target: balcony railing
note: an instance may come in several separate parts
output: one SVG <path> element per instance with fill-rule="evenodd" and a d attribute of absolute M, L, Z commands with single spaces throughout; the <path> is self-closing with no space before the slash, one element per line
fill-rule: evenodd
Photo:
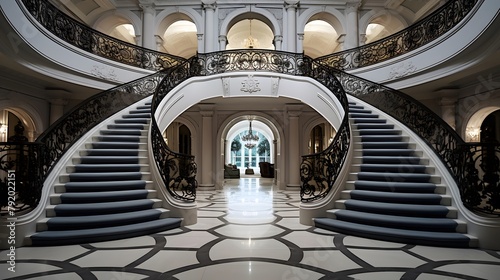
<path fill-rule="evenodd" d="M 95 30 L 84 24 L 74 19 L 62 12 L 48 1 L 44 0 L 16 0 L 22 3 L 31 16 L 46 29 L 53 34 L 64 41 L 78 48 L 91 53 L 114 61 L 141 68 L 156 71 L 172 67 L 186 61 L 184 58 L 140 47 L 117 39 Z"/>
<path fill-rule="evenodd" d="M 449 0 L 445 4 L 428 16 L 405 29 L 382 39 L 366 45 L 344 51 L 334 53 L 317 58 L 315 61 L 322 64 L 339 69 L 347 70 L 364 67 L 382 62 L 410 52 L 427 44 L 440 37 L 453 28 L 472 11 L 474 7 L 480 0 Z"/>

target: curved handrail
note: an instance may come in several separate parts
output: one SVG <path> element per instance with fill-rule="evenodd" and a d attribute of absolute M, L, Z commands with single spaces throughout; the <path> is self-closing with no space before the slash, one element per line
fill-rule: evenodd
<path fill-rule="evenodd" d="M 194 156 L 179 153 L 172 151 L 164 141 L 162 132 L 159 128 L 155 116 L 156 111 L 161 102 L 169 92 L 182 82 L 197 74 L 192 71 L 191 67 L 193 59 L 190 60 L 176 67 L 167 70 L 167 74 L 160 83 L 156 91 L 152 101 L 152 106 L 151 145 L 156 165 L 169 194 L 174 198 L 178 200 L 191 202 L 196 199 L 196 190 L 198 183 L 195 178 L 197 171 L 197 166 L 194 160 Z"/>
<path fill-rule="evenodd" d="M 375 64 L 407 53 L 425 45 L 443 35 L 454 27 L 472 11 L 474 7 L 480 0 L 450 0 L 438 9 L 426 17 L 404 29 L 387 37 L 365 45 L 347 50 L 330 54 L 316 58 L 316 62 L 339 69 L 348 70 L 359 68 Z"/>
<path fill-rule="evenodd" d="M 334 68 L 319 64 L 315 64 L 308 76 L 320 82 L 334 94 L 341 104 L 344 110 L 344 116 L 340 126 L 332 142 L 327 149 L 318 153 L 309 155 L 302 156 L 302 161 L 300 171 L 301 179 L 302 183 L 300 195 L 303 202 L 309 202 L 326 197 L 333 187 L 345 163 L 350 146 L 351 140 L 351 135 L 349 123 L 349 104 L 345 93 L 340 82 L 336 77 Z"/>
<path fill-rule="evenodd" d="M 137 46 L 117 39 L 100 32 L 74 19 L 62 12 L 48 1 L 36 0 L 18 0 L 20 7 L 22 2 L 25 8 L 23 12 L 29 12 L 34 19 L 54 35 L 68 43 L 78 48 L 96 55 L 122 63 L 133 66 L 149 70 L 157 71 L 174 66 L 186 61 L 184 58 L 165 53 L 160 52 Z"/>
<path fill-rule="evenodd" d="M 42 183 L 59 160 L 70 147 L 90 129 L 113 114 L 142 99 L 153 94 L 161 80 L 165 75 L 164 70 L 150 75 L 99 93 L 85 100 L 64 115 L 55 122 L 36 139 L 36 142 L 44 144 L 44 153 L 41 164 L 41 173 L 43 177 Z"/>
<path fill-rule="evenodd" d="M 410 96 L 391 88 L 358 77 L 336 69 L 335 74 L 346 92 L 374 106 L 390 115 L 408 127 L 427 143 L 440 158 L 455 180 L 459 188 L 463 204 L 469 209 L 489 214 L 500 214 L 499 190 L 495 193 L 491 192 L 491 183 L 487 183 L 481 176 L 481 172 L 477 164 L 477 149 L 473 149 L 468 145 L 464 141 L 451 126 L 430 109 Z M 495 165 L 495 172 L 500 173 L 499 165 Z"/>

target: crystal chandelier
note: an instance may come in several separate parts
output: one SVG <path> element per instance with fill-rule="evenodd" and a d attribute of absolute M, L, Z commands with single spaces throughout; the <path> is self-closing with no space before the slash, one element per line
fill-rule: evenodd
<path fill-rule="evenodd" d="M 253 38 L 252 33 L 252 19 L 249 19 L 249 26 L 250 32 L 249 36 L 245 39 L 244 38 L 243 44 L 245 48 L 251 48 L 249 49 L 256 48 L 258 43 L 257 44 L 257 39 Z"/>
<path fill-rule="evenodd" d="M 247 134 L 242 136 L 241 138 L 243 142 L 245 142 L 244 146 L 248 149 L 251 149 L 255 147 L 256 146 L 256 142 L 260 139 L 259 138 L 256 134 L 254 136 L 252 129 L 252 123 L 250 119 L 249 124 L 249 129 Z"/>

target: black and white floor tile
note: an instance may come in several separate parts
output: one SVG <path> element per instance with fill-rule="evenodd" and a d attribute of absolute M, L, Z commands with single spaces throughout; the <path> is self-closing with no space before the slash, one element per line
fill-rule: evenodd
<path fill-rule="evenodd" d="M 393 243 L 354 237 L 305 226 L 299 223 L 299 194 L 295 191 L 275 191 L 271 180 L 255 177 L 226 180 L 224 190 L 198 193 L 198 224 L 147 236 L 107 242 L 57 247 L 19 247 L 16 252 L 16 273 L 8 271 L 7 251 L 2 251 L 0 257 L 0 279 L 60 280 L 87 279 L 125 280 L 146 279 L 217 280 L 223 279 L 294 280 L 319 279 L 416 279 L 420 280 L 469 279 L 498 279 L 500 272 L 500 252 L 475 249 L 458 249 L 430 247 Z"/>

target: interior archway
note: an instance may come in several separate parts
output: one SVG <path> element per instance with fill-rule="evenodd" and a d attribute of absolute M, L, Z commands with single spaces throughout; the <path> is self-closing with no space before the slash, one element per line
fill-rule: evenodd
<path fill-rule="evenodd" d="M 326 21 L 322 20 L 312 20 L 305 25 L 304 32 L 304 42 L 303 44 L 304 54 L 314 58 L 333 53 L 333 52 L 340 51 L 341 46 L 337 40 L 339 35 L 332 25 Z"/>
<path fill-rule="evenodd" d="M 234 24 L 228 31 L 227 36 L 228 43 L 226 47 L 227 50 L 236 49 L 246 49 L 250 48 L 261 49 L 267 49 L 274 50 L 275 48 L 274 43 L 273 45 L 274 36 L 273 32 L 269 26 L 261 20 L 257 19 L 244 19 Z"/>

